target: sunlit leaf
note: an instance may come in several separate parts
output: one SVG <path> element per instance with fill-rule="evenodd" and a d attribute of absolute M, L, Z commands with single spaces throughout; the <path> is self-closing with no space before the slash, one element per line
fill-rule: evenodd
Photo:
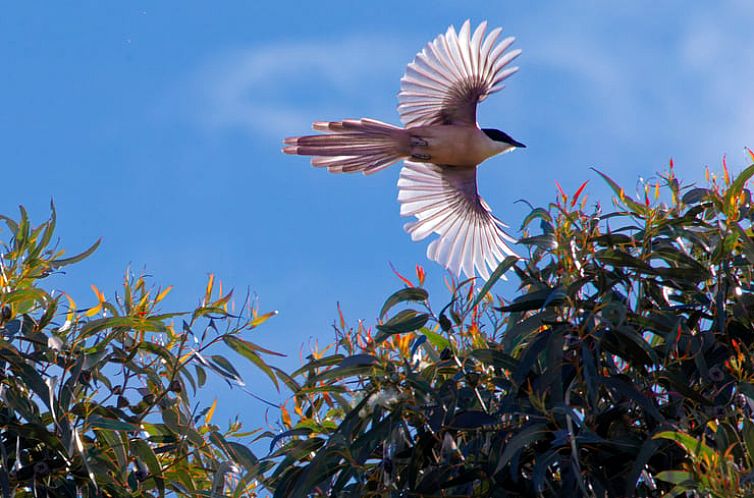
<path fill-rule="evenodd" d="M 212 404 L 209 408 L 205 416 L 205 420 L 204 421 L 205 425 L 209 425 L 213 417 L 218 402 L 217 398 L 215 398 Z"/>

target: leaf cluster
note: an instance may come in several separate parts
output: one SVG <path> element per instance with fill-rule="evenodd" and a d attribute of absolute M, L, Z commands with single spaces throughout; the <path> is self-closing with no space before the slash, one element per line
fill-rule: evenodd
<path fill-rule="evenodd" d="M 281 418 L 282 432 L 268 435 L 275 467 L 266 477 L 276 496 L 552 497 L 557 496 L 748 496 L 754 493 L 754 360 L 754 250 L 751 195 L 745 184 L 754 173 L 754 164 L 735 177 L 710 178 L 707 188 L 683 186 L 675 176 L 672 166 L 632 196 L 607 176 L 600 174 L 615 192 L 614 209 L 604 213 L 600 205 L 587 209 L 582 187 L 571 199 L 563 192 L 546 208 L 533 208 L 523 225 L 527 258 L 505 260 L 490 281 L 478 289 L 473 281 L 453 283 L 453 299 L 439 311 L 432 309 L 427 291 L 412 283 L 386 300 L 377 327 L 347 327 L 341 317 L 335 344 L 311 354 L 307 362 L 285 380 L 293 392 L 293 416 L 285 409 Z M 520 282 L 518 296 L 513 300 L 494 299 L 489 292 L 504 270 L 512 270 Z"/>
<path fill-rule="evenodd" d="M 18 221 L 2 215 L 8 237 L 0 243 L 0 496 L 145 497 L 177 494 L 189 496 L 256 496 L 259 488 L 258 475 L 266 469 L 241 440 L 250 436 L 236 420 L 223 430 L 212 421 L 217 402 L 202 409 L 191 397 L 206 384 L 208 375 L 216 375 L 239 387 L 243 385 L 240 374 L 223 352 L 233 349 L 276 381 L 273 371 L 261 357 L 271 353 L 244 337 L 272 314 L 259 315 L 250 306 L 237 315 L 228 310 L 231 294 L 222 294 L 211 275 L 201 304 L 191 312 L 167 313 L 159 309 L 170 288 L 159 289 L 149 286 L 145 277 L 127 273 L 115 300 L 108 300 L 94 285 L 95 305 L 79 309 L 70 295 L 46 290 L 42 284 L 47 276 L 90 255 L 99 243 L 76 256 L 66 257 L 53 241 L 56 220 L 54 206 L 49 220 L 34 228 L 22 207 Z"/>

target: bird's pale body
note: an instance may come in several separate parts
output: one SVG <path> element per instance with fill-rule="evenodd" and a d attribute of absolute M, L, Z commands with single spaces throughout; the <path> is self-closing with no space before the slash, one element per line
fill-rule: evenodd
<path fill-rule="evenodd" d="M 475 167 L 490 157 L 514 148 L 512 145 L 491 140 L 479 127 L 472 125 L 432 125 L 407 128 L 406 130 L 411 136 L 423 140 L 428 145 L 412 145 L 410 151 L 412 156 L 419 157 L 424 154 L 430 157 L 426 161 L 438 165 L 465 167 Z"/>

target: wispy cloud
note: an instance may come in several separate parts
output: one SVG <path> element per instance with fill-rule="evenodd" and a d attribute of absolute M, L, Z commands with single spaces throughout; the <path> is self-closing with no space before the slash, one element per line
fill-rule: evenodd
<path fill-rule="evenodd" d="M 754 53 L 750 39 L 751 20 L 754 15 L 754 4 L 740 1 L 688 5 L 676 2 L 672 8 L 685 12 L 660 26 L 647 17 L 652 8 L 640 1 L 612 17 L 604 12 L 592 12 L 594 21 L 583 21 L 592 28 L 586 30 L 564 23 L 548 31 L 548 36 L 536 38 L 527 53 L 535 63 L 565 76 L 585 98 L 579 102 L 583 107 L 580 111 L 595 117 L 587 123 L 600 138 L 611 137 L 614 145 L 664 148 L 666 155 L 686 151 L 691 156 L 711 161 L 725 151 L 736 152 L 746 145 L 754 145 Z M 606 27 L 611 25 L 634 26 L 630 34 L 618 29 L 612 37 Z"/>
<path fill-rule="evenodd" d="M 193 121 L 208 130 L 243 129 L 253 134 L 277 137 L 307 127 L 313 119 L 331 119 L 349 117 L 375 109 L 384 96 L 370 96 L 369 87 L 381 84 L 388 78 L 397 80 L 404 52 L 397 40 L 386 37 L 353 37 L 329 42 L 308 40 L 226 51 L 203 64 L 192 79 L 191 87 L 192 101 L 190 114 Z"/>
<path fill-rule="evenodd" d="M 732 143 L 753 146 L 754 141 L 754 45 L 751 41 L 751 27 L 754 16 L 754 4 L 735 1 L 711 6 L 706 15 L 699 15 L 690 24 L 679 45 L 679 55 L 682 64 L 698 87 L 704 88 L 708 98 L 702 109 L 710 114 L 716 127 L 716 135 Z"/>

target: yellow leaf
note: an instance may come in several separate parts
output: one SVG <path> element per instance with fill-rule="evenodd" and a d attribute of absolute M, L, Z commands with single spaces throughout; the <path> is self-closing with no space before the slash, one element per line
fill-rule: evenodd
<path fill-rule="evenodd" d="M 85 312 L 85 316 L 87 317 L 91 317 L 95 315 L 101 311 L 102 309 L 102 305 L 101 303 L 91 308 Z"/>
<path fill-rule="evenodd" d="M 158 303 L 166 297 L 168 293 L 172 290 L 173 286 L 169 286 L 162 291 L 161 291 L 155 299 L 155 304 Z"/>
<path fill-rule="evenodd" d="M 136 309 L 142 312 L 146 310 L 146 305 L 149 298 L 149 292 L 145 293 L 139 301 L 140 302 L 136 305 Z"/>
<path fill-rule="evenodd" d="M 76 308 L 76 304 L 74 300 L 67 294 L 65 294 L 69 304 L 69 308 L 68 311 L 66 315 L 66 321 L 70 323 L 72 322 L 74 317 Z"/>
<path fill-rule="evenodd" d="M 215 411 L 217 404 L 217 399 L 216 397 L 212 404 L 205 417 L 205 425 L 209 425 L 211 421 Z"/>
<path fill-rule="evenodd" d="M 209 274 L 208 281 L 205 292 L 205 305 L 206 305 L 211 302 L 211 296 L 214 284 L 214 274 Z"/>
<path fill-rule="evenodd" d="M 290 415 L 288 411 L 285 406 L 286 405 L 281 405 L 281 415 L 282 421 L 286 428 L 289 429 L 292 427 L 292 423 Z"/>
<path fill-rule="evenodd" d="M 273 311 L 257 316 L 249 322 L 249 328 L 252 329 L 260 325 L 266 321 L 270 318 L 278 314 L 278 311 Z"/>
<path fill-rule="evenodd" d="M 94 284 L 93 284 L 91 284 L 91 288 L 95 294 L 97 298 L 101 305 L 105 300 L 104 295 Z"/>
<path fill-rule="evenodd" d="M 219 296 L 223 296 L 223 285 L 221 280 L 220 279 L 219 286 Z M 227 300 L 225 300 L 222 304 L 223 310 L 227 312 Z"/>

